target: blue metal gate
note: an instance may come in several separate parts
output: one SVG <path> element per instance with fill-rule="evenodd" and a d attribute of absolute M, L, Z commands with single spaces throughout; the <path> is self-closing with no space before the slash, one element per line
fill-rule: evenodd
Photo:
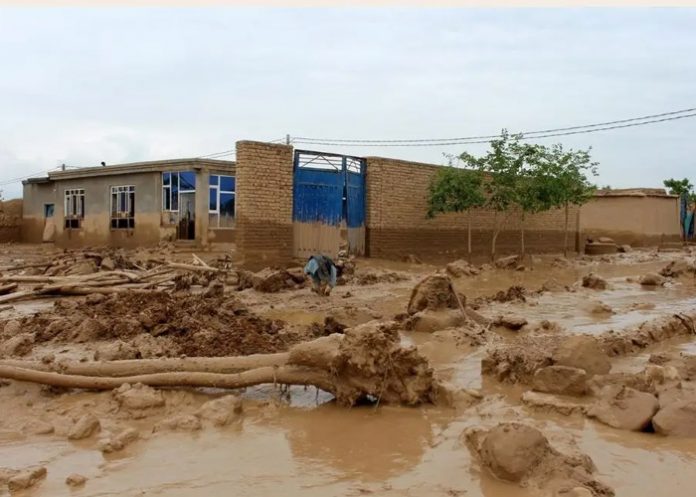
<path fill-rule="evenodd" d="M 310 151 L 296 150 L 294 158 L 293 213 L 294 237 L 294 252 L 296 257 L 306 257 L 318 253 L 336 257 L 342 243 L 346 244 L 350 253 L 365 254 L 365 160 L 361 158 Z"/>

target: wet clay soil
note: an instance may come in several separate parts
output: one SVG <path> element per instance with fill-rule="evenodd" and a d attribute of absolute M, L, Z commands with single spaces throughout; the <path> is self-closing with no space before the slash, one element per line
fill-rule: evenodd
<path fill-rule="evenodd" d="M 189 431 L 156 428 L 164 419 L 196 412 L 203 403 L 226 393 L 218 390 L 162 389 L 165 406 L 130 412 L 120 410 L 111 392 L 59 392 L 36 385 L 16 382 L 0 387 L 0 466 L 23 467 L 40 464 L 48 468 L 46 479 L 23 494 L 34 496 L 69 496 L 148 495 L 187 496 L 221 495 L 260 496 L 278 495 L 319 496 L 339 495 L 532 497 L 545 493 L 496 480 L 476 463 L 461 435 L 469 427 L 491 427 L 502 421 L 520 421 L 539 428 L 556 448 L 580 450 L 594 459 L 598 479 L 613 488 L 618 496 L 692 495 L 696 457 L 696 440 L 616 430 L 581 416 L 566 416 L 529 409 L 519 399 L 528 386 L 502 383 L 480 373 L 485 348 L 462 341 L 452 329 L 433 333 L 403 332 L 402 342 L 415 344 L 430 361 L 437 375 L 458 388 L 477 389 L 484 395 L 480 402 L 456 401 L 452 407 L 431 406 L 412 408 L 385 405 L 345 408 L 334 404 L 329 395 L 311 388 L 295 387 L 280 390 L 268 384 L 243 391 L 243 413 L 225 426 L 204 425 L 201 430 Z M 690 276 L 672 280 L 667 286 L 649 290 L 625 279 L 660 269 L 675 254 L 664 254 L 650 261 L 642 252 L 623 258 L 556 267 L 551 258 L 537 261 L 531 271 L 489 270 L 477 276 L 454 279 L 455 288 L 470 301 L 518 285 L 528 290 L 526 301 L 484 304 L 477 310 L 486 317 L 514 313 L 534 324 L 544 319 L 558 323 L 562 334 L 599 334 L 610 329 L 620 330 L 663 315 L 691 310 L 696 302 L 696 285 Z M 411 289 L 422 276 L 441 266 L 359 260 L 358 271 L 396 271 L 406 276 L 401 282 L 338 286 L 328 299 L 304 289 L 264 295 L 250 289 L 233 294 L 239 303 L 262 319 L 284 321 L 289 326 L 308 326 L 329 316 L 350 327 L 374 319 L 390 319 L 405 311 Z M 61 427 L 87 410 L 97 413 L 105 433 L 127 426 L 140 431 L 140 439 L 119 452 L 104 455 L 97 447 L 97 437 L 70 442 Z M 634 355 L 611 359 L 614 372 L 640 369 L 651 352 L 696 351 L 693 340 L 682 338 L 658 344 Z M 582 288 L 576 283 L 591 270 L 609 281 L 609 289 L 599 291 Z M 35 435 L 25 425 L 35 420 L 50 420 L 58 427 L 53 434 Z M 67 358 L 85 355 L 83 346 L 41 344 L 42 351 L 63 349 Z M 17 304 L 11 315 L 29 314 L 45 308 L 44 301 Z M 85 486 L 70 488 L 65 483 L 65 477 L 76 472 L 88 477 Z M 514 340 L 515 332 L 495 328 L 496 341 Z M 594 300 L 608 305 L 614 313 L 591 312 Z M 559 288 L 538 294 L 533 293 L 552 279 Z"/>

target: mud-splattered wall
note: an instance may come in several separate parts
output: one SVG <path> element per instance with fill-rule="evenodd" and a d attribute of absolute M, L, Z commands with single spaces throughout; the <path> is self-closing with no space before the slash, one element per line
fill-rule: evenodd
<path fill-rule="evenodd" d="M 250 267 L 289 262 L 292 258 L 293 234 L 292 220 L 293 190 L 293 148 L 289 146 L 250 141 L 241 141 L 236 143 L 236 167 L 237 185 L 236 202 L 237 206 L 236 219 L 237 231 L 236 235 L 237 251 L 240 262 Z"/>
<path fill-rule="evenodd" d="M 665 242 L 676 242 L 680 241 L 679 211 L 678 198 L 673 196 L 646 194 L 638 192 L 626 193 L 616 191 L 596 196 L 581 208 L 580 222 L 581 240 L 591 237 L 599 237 L 604 236 L 613 238 L 617 243 L 638 246 L 645 246 L 658 245 Z"/>
<path fill-rule="evenodd" d="M 21 241 L 21 236 L 22 214 L 23 203 L 21 199 L 12 199 L 14 200 L 0 201 L 0 243 L 15 242 Z"/>
<path fill-rule="evenodd" d="M 429 183 L 439 166 L 378 157 L 367 157 L 367 243 L 369 255 L 373 257 L 396 257 L 408 254 L 415 254 L 423 257 L 463 255 L 466 250 L 466 214 L 449 213 L 430 219 L 426 218 Z M 478 208 L 472 215 L 472 249 L 476 255 L 489 254 L 492 235 L 496 223 L 502 223 L 502 230 L 497 241 L 497 254 L 518 252 L 520 245 L 520 215 L 514 212 L 496 216 L 494 212 Z M 527 249 L 534 253 L 562 251 L 564 238 L 564 210 L 555 210 L 527 217 L 525 227 L 525 240 Z M 575 251 L 578 223 L 578 209 L 574 207 L 569 210 L 569 249 Z"/>

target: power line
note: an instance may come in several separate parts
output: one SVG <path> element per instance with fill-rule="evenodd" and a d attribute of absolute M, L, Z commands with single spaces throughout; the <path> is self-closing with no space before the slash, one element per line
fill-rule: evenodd
<path fill-rule="evenodd" d="M 547 136 L 562 136 L 561 132 L 573 130 L 583 130 L 572 134 L 587 133 L 596 131 L 641 125 L 689 117 L 693 117 L 694 114 L 682 115 L 677 114 L 694 113 L 696 107 L 682 110 L 625 119 L 582 125 L 533 131 L 521 132 L 523 136 L 543 134 L 545 136 L 530 136 L 530 138 L 539 138 Z M 502 135 L 486 135 L 452 138 L 420 139 L 386 139 L 382 140 L 372 139 L 331 139 L 300 137 L 295 137 L 294 141 L 298 143 L 312 144 L 310 143 L 335 145 L 344 144 L 376 144 L 374 146 L 389 146 L 387 144 L 406 144 L 410 143 L 421 144 L 460 144 L 464 142 L 477 143 L 484 143 L 491 139 L 498 138 Z M 623 123 L 633 123 L 625 126 L 612 126 Z M 668 119 L 658 119 L 666 116 L 676 116 Z M 473 141 L 471 140 L 486 140 L 485 142 Z M 588 128 L 599 128 L 597 129 L 586 129 Z"/>
<path fill-rule="evenodd" d="M 343 146 L 352 145 L 366 147 L 407 147 L 440 146 L 489 143 L 489 140 L 476 140 L 472 138 L 466 139 L 450 139 L 445 141 L 433 142 L 384 142 L 374 143 L 338 141 L 307 141 L 297 138 L 293 143 L 332 146 Z M 591 133 L 601 131 L 639 126 L 694 117 L 696 117 L 696 113 L 687 114 L 640 122 L 634 122 L 625 124 L 592 128 L 579 130 L 528 136 L 529 132 L 520 133 L 523 140 Z M 499 138 L 503 135 L 490 135 L 489 139 Z M 567 128 L 568 129 L 578 129 L 578 127 Z"/>
<path fill-rule="evenodd" d="M 42 174 L 47 174 L 52 170 L 44 170 L 42 171 L 38 171 L 25 176 L 15 178 L 7 180 L 4 180 L 0 182 L 0 186 L 4 186 L 36 176 Z"/>
<path fill-rule="evenodd" d="M 199 156 L 196 158 L 217 158 L 234 155 L 236 154 L 236 149 L 231 149 L 204 155 Z M 277 143 L 286 141 L 285 137 L 277 139 L 271 140 L 267 140 L 266 143 Z"/>
<path fill-rule="evenodd" d="M 199 156 L 198 158 L 215 158 L 213 157 L 228 155 L 236 153 L 236 149 L 229 149 L 231 150 L 227 150 L 206 155 Z"/>

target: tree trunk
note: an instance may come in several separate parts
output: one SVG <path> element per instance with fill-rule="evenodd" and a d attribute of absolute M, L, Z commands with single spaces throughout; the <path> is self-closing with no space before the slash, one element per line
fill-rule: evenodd
<path fill-rule="evenodd" d="M 526 255 L 525 248 L 525 214 L 526 213 L 522 212 L 521 221 L 521 226 L 520 231 L 521 229 L 521 261 L 524 262 L 525 256 Z"/>
<path fill-rule="evenodd" d="M 227 374 L 265 367 L 278 367 L 286 365 L 290 356 L 289 352 L 266 354 L 254 354 L 246 356 L 212 357 L 165 358 L 157 359 L 142 359 L 88 362 L 65 362 L 45 364 L 41 362 L 10 359 L 0 360 L 0 367 L 4 366 L 48 372 L 59 372 L 64 374 L 82 376 L 97 376 L 120 377 L 173 372 L 198 372 Z"/>
<path fill-rule="evenodd" d="M 568 241 L 568 236 L 569 214 L 569 206 L 568 202 L 566 202 L 565 207 L 565 213 L 564 236 L 564 257 L 566 257 L 567 259 L 568 253 L 567 247 Z"/>
<path fill-rule="evenodd" d="M 496 246 L 497 238 L 499 234 L 499 229 L 500 228 L 496 227 L 494 229 L 492 241 L 491 254 L 491 262 L 495 262 L 496 256 Z"/>
<path fill-rule="evenodd" d="M 120 387 L 124 383 L 139 383 L 155 387 L 202 387 L 236 389 L 262 384 L 277 383 L 299 385 L 310 385 L 335 394 L 335 389 L 330 373 L 310 368 L 292 366 L 270 367 L 262 367 L 234 374 L 227 374 L 192 372 L 172 372 L 119 377 L 110 377 L 71 375 L 5 366 L 0 366 L 0 378 L 31 382 L 66 388 L 76 388 L 96 390 L 109 390 Z"/>
<path fill-rule="evenodd" d="M 472 222 L 471 218 L 472 214 L 471 215 L 471 210 L 468 210 L 468 217 L 467 236 L 468 234 L 467 247 L 468 261 L 471 265 L 472 261 L 472 247 L 471 226 L 471 222 Z"/>

